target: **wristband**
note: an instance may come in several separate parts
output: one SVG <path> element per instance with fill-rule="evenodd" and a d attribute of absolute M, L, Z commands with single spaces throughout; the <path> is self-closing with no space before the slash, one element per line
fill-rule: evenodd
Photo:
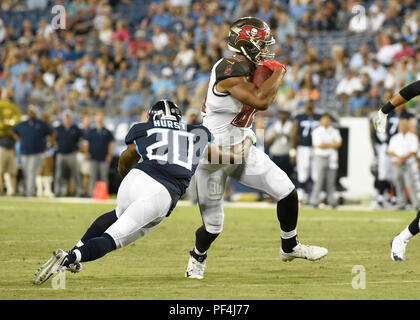
<path fill-rule="evenodd" d="M 381 110 L 384 114 L 388 114 L 388 113 L 396 108 L 392 103 L 388 101 L 381 109 Z"/>

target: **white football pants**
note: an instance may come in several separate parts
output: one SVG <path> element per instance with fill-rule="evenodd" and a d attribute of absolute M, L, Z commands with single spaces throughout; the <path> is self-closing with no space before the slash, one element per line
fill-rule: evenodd
<path fill-rule="evenodd" d="M 117 248 L 124 247 L 142 237 L 160 224 L 168 212 L 172 204 L 172 199 L 167 189 L 160 183 L 141 170 L 137 169 L 132 169 L 122 181 L 117 194 L 117 201 L 116 214 L 118 218 L 116 222 L 109 227 L 105 232 L 109 234 L 115 241 Z"/>

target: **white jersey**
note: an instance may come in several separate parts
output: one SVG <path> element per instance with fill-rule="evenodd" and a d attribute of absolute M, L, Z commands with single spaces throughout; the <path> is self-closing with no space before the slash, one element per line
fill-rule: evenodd
<path fill-rule="evenodd" d="M 216 89 L 216 83 L 229 77 L 238 76 L 250 76 L 250 71 L 248 65 L 243 61 L 237 60 L 234 58 L 222 58 L 213 66 L 208 86 L 207 95 L 202 108 L 203 116 L 203 125 L 208 128 L 214 137 L 214 142 L 221 146 L 231 146 L 242 142 L 250 132 L 255 113 L 259 110 L 245 105 L 237 99 L 232 96 L 228 93 L 219 93 Z"/>

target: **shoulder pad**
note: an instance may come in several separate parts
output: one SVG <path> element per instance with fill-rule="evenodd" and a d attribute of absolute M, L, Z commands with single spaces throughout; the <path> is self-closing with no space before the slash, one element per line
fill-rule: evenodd
<path fill-rule="evenodd" d="M 246 62 L 231 58 L 224 58 L 217 66 L 215 70 L 216 74 L 216 83 L 225 79 L 232 77 L 242 77 L 242 76 L 246 77 L 251 75 L 251 70 Z"/>
<path fill-rule="evenodd" d="M 145 135 L 146 130 L 150 127 L 150 124 L 148 123 L 137 123 L 133 125 L 129 131 L 125 139 L 125 142 L 128 146 L 128 144 L 133 143 L 134 140 L 144 135 Z"/>

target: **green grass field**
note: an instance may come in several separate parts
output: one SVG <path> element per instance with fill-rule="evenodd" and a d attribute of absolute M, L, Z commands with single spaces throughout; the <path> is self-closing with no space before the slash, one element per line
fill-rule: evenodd
<path fill-rule="evenodd" d="M 185 279 L 184 274 L 188 259 L 188 251 L 193 247 L 195 230 L 202 223 L 197 206 L 178 206 L 170 217 L 144 238 L 129 246 L 111 253 L 100 260 L 84 264 L 84 270 L 78 274 L 66 273 L 66 290 L 53 290 L 50 280 L 40 286 L 32 285 L 33 275 L 37 268 L 49 258 L 52 251 L 58 248 L 69 249 L 78 241 L 92 221 L 99 215 L 114 208 L 112 204 L 94 203 L 60 203 L 26 199 L 0 198 L 0 234 L 1 250 L 0 299 L 175 299 L 179 300 L 198 299 L 367 299 L 418 299 L 420 279 L 420 239 L 415 238 L 407 245 L 407 262 L 391 262 L 389 243 L 393 236 L 404 228 L 415 216 L 415 212 L 318 210 L 301 209 L 300 214 L 298 232 L 302 243 L 326 246 L 329 250 L 328 256 L 321 261 L 313 262 L 298 259 L 286 264 L 280 260 L 278 252 L 280 244 L 279 226 L 274 209 L 260 208 L 225 208 L 225 230 L 210 249 L 204 280 Z M 360 264 L 366 269 L 366 289 L 355 290 L 352 286 L 352 267 Z"/>

